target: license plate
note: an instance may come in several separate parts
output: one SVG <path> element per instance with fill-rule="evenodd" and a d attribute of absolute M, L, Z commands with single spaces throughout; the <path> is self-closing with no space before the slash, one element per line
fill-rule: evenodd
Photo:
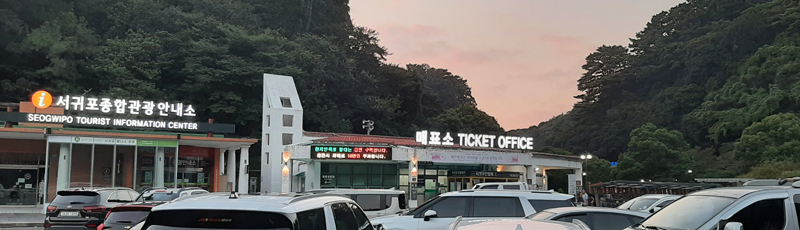
<path fill-rule="evenodd" d="M 79 216 L 79 212 L 77 211 L 61 211 L 59 215 L 59 216 L 66 217 L 75 217 Z"/>

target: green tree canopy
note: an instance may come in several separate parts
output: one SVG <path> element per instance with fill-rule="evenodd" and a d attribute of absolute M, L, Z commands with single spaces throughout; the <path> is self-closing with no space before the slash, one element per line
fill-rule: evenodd
<path fill-rule="evenodd" d="M 770 116 L 765 118 L 761 121 L 754 123 L 745 129 L 741 138 L 735 145 L 737 153 L 736 156 L 743 159 L 756 162 L 775 161 L 783 161 L 790 160 L 795 162 L 800 161 L 800 118 L 794 114 L 783 113 Z"/>
<path fill-rule="evenodd" d="M 690 166 L 690 160 L 684 152 L 689 149 L 689 145 L 685 142 L 681 133 L 677 131 L 659 128 L 653 124 L 649 123 L 636 129 L 631 132 L 631 140 L 628 146 L 628 152 L 621 155 L 618 164 L 614 169 L 614 173 L 618 179 L 633 180 L 673 181 L 679 178 L 683 178 Z"/>

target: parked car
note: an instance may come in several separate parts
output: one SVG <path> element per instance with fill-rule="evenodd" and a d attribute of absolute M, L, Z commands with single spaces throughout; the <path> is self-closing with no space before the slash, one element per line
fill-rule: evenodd
<path fill-rule="evenodd" d="M 800 202 L 800 182 L 796 182 L 790 186 L 765 186 L 716 188 L 698 191 L 687 195 L 652 215 L 641 222 L 626 229 L 631 230 L 688 229 L 711 230 L 721 229 L 730 230 L 755 229 L 773 229 L 798 230 L 797 213 Z"/>
<path fill-rule="evenodd" d="M 141 228 L 143 230 L 167 230 L 190 229 L 196 230 L 211 229 L 295 229 L 328 230 L 333 229 L 380 230 L 383 226 L 373 226 L 363 211 L 356 202 L 343 195 L 333 194 L 323 194 L 305 195 L 297 197 L 286 195 L 240 195 L 233 193 L 214 193 L 206 195 L 186 197 L 178 200 L 154 207 Z"/>
<path fill-rule="evenodd" d="M 447 226 L 446 230 L 523 230 L 527 229 L 542 230 L 591 230 L 588 226 L 576 219 L 574 223 L 570 223 L 551 221 L 541 221 L 526 219 L 487 219 L 465 220 L 458 216 L 451 224 Z"/>
<path fill-rule="evenodd" d="M 562 208 L 554 208 L 545 210 L 531 215 L 526 218 L 536 220 L 551 220 L 571 223 L 576 219 L 580 220 L 594 230 L 620 230 L 638 223 L 649 216 L 651 213 L 610 208 L 588 207 L 566 207 Z"/>
<path fill-rule="evenodd" d="M 122 229 L 127 230 L 143 221 L 147 216 L 152 208 L 153 207 L 166 203 L 166 201 L 149 201 L 147 202 L 139 202 L 131 203 L 111 208 L 108 212 L 103 223 L 97 227 L 97 230 L 101 230 L 105 229 L 107 230 L 112 229 L 120 230 Z"/>
<path fill-rule="evenodd" d="M 369 218 L 373 218 L 388 215 L 403 213 L 407 211 L 407 203 L 405 191 L 392 189 L 321 189 L 317 190 L 311 190 L 307 192 L 310 194 L 319 194 L 323 193 L 332 194 L 340 194 L 345 195 L 358 203 L 359 205 L 365 212 Z"/>
<path fill-rule="evenodd" d="M 659 210 L 668 205 L 676 200 L 681 197 L 680 195 L 658 194 L 648 194 L 637 197 L 626 202 L 616 208 L 621 209 L 637 211 L 653 213 Z"/>
<path fill-rule="evenodd" d="M 471 188 L 474 189 L 485 189 L 508 190 L 532 190 L 528 185 L 522 182 L 491 182 L 487 183 L 482 183 L 476 184 Z"/>
<path fill-rule="evenodd" d="M 205 194 L 209 193 L 208 191 L 201 188 L 193 187 L 188 188 L 158 188 L 145 190 L 135 201 L 139 202 L 146 201 L 170 201 L 180 197 L 183 197 L 192 195 Z"/>
<path fill-rule="evenodd" d="M 109 209 L 120 205 L 126 203 L 132 202 L 134 197 L 139 195 L 137 192 L 129 188 L 75 188 L 59 191 L 56 196 L 47 208 L 44 224 L 45 229 L 57 228 L 58 229 L 66 229 L 71 228 L 78 229 L 95 228 L 103 222 Z"/>
<path fill-rule="evenodd" d="M 491 217 L 506 218 L 522 218 L 542 210 L 557 207 L 568 207 L 573 206 L 571 202 L 572 196 L 554 192 L 510 190 L 463 190 L 454 192 L 444 193 L 429 200 L 412 211 L 403 214 L 381 217 L 373 219 L 373 223 L 383 224 L 387 229 L 418 230 L 442 230 L 455 218 L 461 216 L 466 220 Z"/>

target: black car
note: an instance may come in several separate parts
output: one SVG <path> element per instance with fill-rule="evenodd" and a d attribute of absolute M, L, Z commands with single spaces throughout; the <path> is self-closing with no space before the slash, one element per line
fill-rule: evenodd
<path fill-rule="evenodd" d="M 109 209 L 122 204 L 132 202 L 139 194 L 133 190 L 128 188 L 94 188 L 86 189 L 82 188 L 80 189 L 70 189 L 57 192 L 57 195 L 47 208 L 44 224 L 45 229 L 51 230 L 62 229 L 85 229 L 90 228 L 94 229 L 104 221 Z"/>
<path fill-rule="evenodd" d="M 130 203 L 112 208 L 109 211 L 105 219 L 104 223 L 99 226 L 96 230 L 115 230 L 113 229 L 122 230 L 126 230 L 145 220 L 153 207 L 166 203 L 168 201 L 148 201 L 146 202 L 140 202 Z"/>

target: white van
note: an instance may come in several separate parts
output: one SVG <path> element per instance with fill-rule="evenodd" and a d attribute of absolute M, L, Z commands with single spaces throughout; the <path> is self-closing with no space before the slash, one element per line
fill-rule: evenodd
<path fill-rule="evenodd" d="M 407 211 L 407 203 L 405 191 L 392 189 L 317 189 L 304 192 L 307 194 L 318 194 L 322 193 L 333 194 L 340 194 L 348 196 L 357 203 L 365 212 L 369 218 L 372 218 L 389 215 L 399 214 Z"/>
<path fill-rule="evenodd" d="M 531 190 L 528 186 L 528 185 L 522 182 L 489 182 L 485 183 L 481 183 L 474 185 L 472 189 L 485 189 L 506 190 Z"/>

